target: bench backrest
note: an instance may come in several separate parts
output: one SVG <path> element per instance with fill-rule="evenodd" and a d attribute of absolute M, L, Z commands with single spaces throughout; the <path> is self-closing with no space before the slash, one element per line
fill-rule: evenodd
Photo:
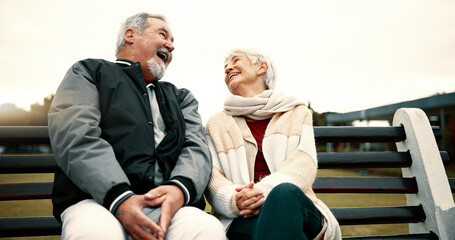
<path fill-rule="evenodd" d="M 351 225 L 407 223 L 411 224 L 409 235 L 393 236 L 397 239 L 434 239 L 438 236 L 443 239 L 453 233 L 446 233 L 447 229 L 440 230 L 434 223 L 440 224 L 441 219 L 435 219 L 434 212 L 440 211 L 438 215 L 444 215 L 442 220 L 447 221 L 451 220 L 450 215 L 454 210 L 451 193 L 455 192 L 455 179 L 447 179 L 445 172 L 440 170 L 441 178 L 445 178 L 449 187 L 439 191 L 448 191 L 444 196 L 450 195 L 451 200 L 438 210 L 433 201 L 429 204 L 418 195 L 423 192 L 430 194 L 424 188 L 434 188 L 420 179 L 419 173 L 408 173 L 415 165 L 416 154 L 413 149 L 399 146 L 409 140 L 409 127 L 397 122 L 398 126 L 386 127 L 313 127 L 317 144 L 344 142 L 354 143 L 375 142 L 387 142 L 398 143 L 398 152 L 387 151 L 377 152 L 318 152 L 318 159 L 319 169 L 403 168 L 404 177 L 317 177 L 313 186 L 315 193 L 375 193 L 408 194 L 408 202 L 406 206 L 336 208 L 331 209 L 341 225 Z M 51 215 L 41 217 L 14 217 L 0 218 L 0 237 L 12 236 L 60 235 L 60 225 Z M 31 173 L 54 173 L 55 161 L 53 154 L 36 155 L 32 153 L 17 155 L 0 155 L 0 174 Z M 0 200 L 50 199 L 52 189 L 52 182 L 36 182 L 32 183 L 0 183 Z M 0 145 L 49 144 L 47 126 L 23 127 L 0 127 Z M 447 152 L 440 152 L 436 146 L 439 164 L 448 163 L 449 159 Z M 429 127 L 432 142 L 441 137 L 440 129 L 436 127 Z M 377 236 L 377 239 L 383 239 L 387 236 Z M 361 239 L 359 238 L 345 238 L 349 239 Z"/>

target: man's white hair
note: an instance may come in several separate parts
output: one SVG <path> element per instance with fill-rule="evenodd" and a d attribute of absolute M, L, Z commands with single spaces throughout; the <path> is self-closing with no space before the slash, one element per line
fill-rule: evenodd
<path fill-rule="evenodd" d="M 127 29 L 132 29 L 140 33 L 149 26 L 149 24 L 147 20 L 149 18 L 154 18 L 159 19 L 165 22 L 167 22 L 166 18 L 162 15 L 157 14 L 153 14 L 142 12 L 129 17 L 123 22 L 119 30 L 117 40 L 115 52 L 116 56 L 125 44 L 124 34 Z"/>

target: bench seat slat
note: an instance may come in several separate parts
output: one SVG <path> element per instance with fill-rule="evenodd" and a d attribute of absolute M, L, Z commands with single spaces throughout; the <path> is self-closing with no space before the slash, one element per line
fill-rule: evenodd
<path fill-rule="evenodd" d="M 316 142 L 320 143 L 333 142 L 331 143 L 340 142 L 397 142 L 405 140 L 406 138 L 404 127 L 400 126 L 382 127 L 363 127 L 341 126 L 314 126 L 314 133 Z M 442 134 L 439 127 L 434 126 L 432 129 L 436 139 L 438 140 L 442 138 Z"/>
<path fill-rule="evenodd" d="M 320 143 L 323 142 L 358 142 L 362 141 L 375 142 L 394 142 L 403 141 L 406 137 L 405 132 L 403 127 L 395 126 L 397 127 L 361 127 L 337 126 L 331 127 L 323 126 L 325 127 L 320 127 L 314 126 L 314 133 L 316 141 Z"/>
<path fill-rule="evenodd" d="M 425 217 L 422 206 L 405 206 L 403 207 L 374 207 L 352 208 L 332 208 L 331 210 L 341 225 L 385 224 L 398 223 L 413 223 L 423 221 Z M 59 235 L 61 226 L 53 217 L 28 217 L 24 218 L 0 218 L 0 236 L 20 236 L 49 235 Z M 23 227 L 27 226 L 25 230 Z"/>
<path fill-rule="evenodd" d="M 408 167 L 412 165 L 412 160 L 409 152 L 317 152 L 318 168 L 323 169 L 348 168 L 376 168 L 399 167 Z"/>
<path fill-rule="evenodd" d="M 313 188 L 316 193 L 417 193 L 417 187 L 414 178 L 383 178 L 365 177 L 360 179 L 360 177 L 317 177 L 314 183 Z M 38 183 L 26 183 L 0 184 L 0 200 L 13 200 L 36 199 L 47 199 L 51 197 L 52 188 L 53 182 L 40 182 Z M 448 178 L 452 193 L 455 193 L 455 178 Z"/>
<path fill-rule="evenodd" d="M 449 183 L 451 190 L 451 192 L 455 194 L 455 178 L 448 178 Z"/>
<path fill-rule="evenodd" d="M 411 157 L 409 152 L 320 152 L 317 154 L 318 162 L 318 168 L 323 169 L 356 168 L 388 168 L 409 167 L 412 163 Z M 55 159 L 53 155 L 0 155 L 0 173 L 53 173 L 55 170 Z M 441 151 L 440 153 L 444 164 L 448 164 L 450 160 L 447 151 Z"/>
<path fill-rule="evenodd" d="M 411 178 L 394 178 L 390 177 L 386 178 L 360 177 L 317 177 L 312 189 L 317 193 L 417 193 L 417 188 L 415 179 Z M 0 184 L 0 200 L 12 200 L 35 199 L 45 199 L 50 198 L 53 184 L 52 182 L 37 182 L 33 183 L 14 183 Z"/>
<path fill-rule="evenodd" d="M 349 208 L 331 208 L 331 210 L 338 221 L 341 225 L 354 225 L 377 224 L 407 223 L 416 223 L 421 222 L 425 220 L 425 214 L 422 206 L 400 206 L 398 207 L 371 207 Z"/>
<path fill-rule="evenodd" d="M 5 155 L 0 155 L 0 173 L 55 173 L 55 166 L 56 164 L 54 155 L 9 155 L 11 156 Z"/>
<path fill-rule="evenodd" d="M 415 178 L 384 177 L 317 177 L 313 185 L 313 190 L 317 193 L 395 193 L 418 193 L 417 184 Z"/>
<path fill-rule="evenodd" d="M 61 235 L 61 224 L 52 216 L 47 216 L 45 217 L 24 217 L 4 218 L 0 218 L 0 237 L 7 237 L 30 236 L 38 236 Z"/>
<path fill-rule="evenodd" d="M 53 183 L 51 182 L 35 182 L 31 183 L 14 183 L 0 184 L 0 200 L 17 200 L 38 199 L 50 199 L 52 191 Z"/>
<path fill-rule="evenodd" d="M 383 152 L 317 152 L 318 166 L 319 169 L 326 169 L 349 168 L 399 168 L 408 167 L 412 165 L 412 160 L 411 156 L 409 152 L 398 152 L 387 151 Z M 442 160 L 445 165 L 449 164 L 450 160 L 450 157 L 447 151 L 440 151 L 440 155 Z"/>
<path fill-rule="evenodd" d="M 422 234 L 417 234 L 397 235 L 389 235 L 373 236 L 353 237 L 346 237 L 341 239 L 346 240 L 438 240 L 439 238 L 433 233 L 420 233 Z"/>
<path fill-rule="evenodd" d="M 363 127 L 341 126 L 314 126 L 314 133 L 316 142 L 395 142 L 402 141 L 406 138 L 403 126 L 381 127 Z M 48 126 L 0 126 L 0 144 L 49 144 Z M 442 135 L 439 127 L 432 127 L 433 132 L 435 135 L 436 139 L 440 139 Z"/>
<path fill-rule="evenodd" d="M 7 144 L 11 145 L 22 144 L 48 144 L 50 143 L 48 131 L 48 126 L 0 126 L 0 144 Z"/>

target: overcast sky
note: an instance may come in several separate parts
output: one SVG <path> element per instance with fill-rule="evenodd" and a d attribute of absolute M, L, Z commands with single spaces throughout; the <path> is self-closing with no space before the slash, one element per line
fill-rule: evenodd
<path fill-rule="evenodd" d="M 54 93 L 67 70 L 76 61 L 87 58 L 100 58 L 115 61 L 114 49 L 118 27 L 126 17 L 141 11 L 165 14 L 175 38 L 174 57 L 163 80 L 170 81 L 178 86 L 190 89 L 200 101 L 200 110 L 204 123 L 212 113 L 220 111 L 225 97 L 230 94 L 224 84 L 223 64 L 224 56 L 234 47 L 253 47 L 269 55 L 277 67 L 277 89 L 296 96 L 306 102 L 310 100 L 314 109 L 319 112 L 331 111 L 346 112 L 358 110 L 455 91 L 455 1 L 383 0 L 306 1 L 302 0 L 193 0 L 189 1 L 151 0 L 138 1 L 96 0 L 0 0 L 0 105 L 9 102 L 27 110 L 32 103 L 42 103 L 43 98 Z"/>

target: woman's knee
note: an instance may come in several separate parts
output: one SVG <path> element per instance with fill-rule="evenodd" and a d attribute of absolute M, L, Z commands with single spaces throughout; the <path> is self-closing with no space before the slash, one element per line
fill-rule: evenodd
<path fill-rule="evenodd" d="M 267 198 L 270 198 L 276 200 L 285 200 L 287 201 L 291 199 L 305 197 L 305 195 L 300 188 L 298 188 L 295 184 L 289 183 L 281 183 L 273 188 L 271 192 L 269 194 Z"/>

